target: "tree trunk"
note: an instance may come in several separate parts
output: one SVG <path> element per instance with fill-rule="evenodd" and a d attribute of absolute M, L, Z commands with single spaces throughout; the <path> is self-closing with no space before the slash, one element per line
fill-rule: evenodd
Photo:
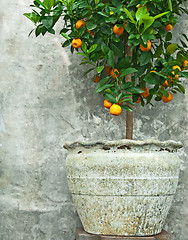
<path fill-rule="evenodd" d="M 128 112 L 127 110 L 126 115 L 126 139 L 133 139 L 133 112 Z M 131 47 L 132 46 L 128 46 L 128 35 L 125 43 L 125 56 L 132 56 Z M 128 75 L 125 77 L 125 81 L 128 82 L 132 81 L 131 80 L 131 75 L 132 74 Z M 130 105 L 128 105 L 132 108 L 134 106 Z"/>

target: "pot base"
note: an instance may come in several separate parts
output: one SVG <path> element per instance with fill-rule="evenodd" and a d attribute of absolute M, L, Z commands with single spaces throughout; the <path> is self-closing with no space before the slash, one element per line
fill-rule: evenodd
<path fill-rule="evenodd" d="M 86 232 L 94 234 L 110 235 L 127 236 L 149 236 L 159 234 L 162 230 L 163 225 L 170 207 L 173 197 L 174 196 L 99 196 L 77 195 L 73 194 L 72 197 L 74 203 L 76 207 L 82 223 Z"/>
<path fill-rule="evenodd" d="M 170 234 L 164 230 L 159 234 L 153 236 L 141 237 L 137 237 L 117 236 L 113 236 L 97 235 L 92 234 L 88 233 L 81 227 L 77 228 L 76 229 L 76 240 L 170 240 Z"/>

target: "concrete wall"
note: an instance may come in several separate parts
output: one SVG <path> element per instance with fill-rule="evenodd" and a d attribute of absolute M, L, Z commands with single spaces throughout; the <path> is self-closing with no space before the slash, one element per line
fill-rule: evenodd
<path fill-rule="evenodd" d="M 0 158 L 0 240 L 74 240 L 75 227 L 81 225 L 73 205 L 67 184 L 65 173 L 65 159 L 67 155 L 67 151 L 63 149 L 64 142 L 85 139 L 110 139 L 108 140 L 125 138 L 125 112 L 119 117 L 112 117 L 103 107 L 103 96 L 93 95 L 94 86 L 89 77 L 81 77 L 85 70 L 78 65 L 79 56 L 71 55 L 68 49 L 61 48 L 61 37 L 49 35 L 35 39 L 34 35 L 28 39 L 27 34 L 34 26 L 22 14 L 30 10 L 28 6 L 31 1 L 22 0 L 14 1 L 1 0 L 0 18 L 0 144 L 1 153 Z M 168 104 L 157 103 L 154 107 L 143 108 L 138 105 L 135 109 L 134 127 L 135 125 L 134 139 L 140 139 L 155 138 L 161 140 L 173 139 L 182 141 L 184 145 L 184 150 L 179 152 L 182 160 L 180 179 L 176 195 L 164 228 L 172 234 L 172 240 L 186 240 L 188 232 L 187 220 L 188 214 L 188 203 L 186 199 L 188 195 L 187 179 L 188 175 L 188 165 L 187 161 L 188 145 L 187 125 L 188 121 L 187 111 L 188 101 L 188 95 L 177 94 L 172 102 Z M 181 28 L 177 26 L 174 30 L 177 36 L 181 29 L 188 31 L 188 23 L 186 15 L 180 23 Z M 187 79 L 184 85 L 188 91 Z"/>

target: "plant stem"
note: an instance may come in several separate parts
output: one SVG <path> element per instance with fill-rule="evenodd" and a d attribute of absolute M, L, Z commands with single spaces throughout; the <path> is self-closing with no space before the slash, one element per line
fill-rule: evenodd
<path fill-rule="evenodd" d="M 126 139 L 133 139 L 133 112 L 128 112 L 127 110 L 126 115 Z M 132 56 L 131 46 L 128 46 L 128 37 L 127 35 L 125 42 L 125 56 L 129 56 L 133 57 Z M 125 82 L 130 82 L 131 80 L 131 74 L 130 74 L 125 77 Z M 132 105 L 128 105 L 131 107 L 132 109 Z"/>

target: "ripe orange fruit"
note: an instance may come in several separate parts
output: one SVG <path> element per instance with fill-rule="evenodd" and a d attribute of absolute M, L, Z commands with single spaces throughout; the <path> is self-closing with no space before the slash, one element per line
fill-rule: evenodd
<path fill-rule="evenodd" d="M 119 76 L 119 72 L 115 67 L 113 71 L 113 68 L 110 72 L 111 77 L 115 79 L 115 78 Z"/>
<path fill-rule="evenodd" d="M 173 95 L 169 92 L 169 96 L 167 97 L 166 98 L 163 94 L 162 98 L 163 102 L 167 103 L 171 101 L 173 99 Z"/>
<path fill-rule="evenodd" d="M 97 75 L 95 78 L 94 82 L 96 83 L 100 82 L 100 76 Z"/>
<path fill-rule="evenodd" d="M 149 90 L 146 86 L 144 89 L 142 89 L 144 92 L 140 94 L 141 96 L 146 97 L 149 95 Z"/>
<path fill-rule="evenodd" d="M 78 38 L 72 40 L 72 45 L 74 48 L 78 48 L 81 47 L 82 43 L 82 40 Z"/>
<path fill-rule="evenodd" d="M 169 87 L 168 81 L 166 80 L 162 85 L 162 86 L 167 87 Z"/>
<path fill-rule="evenodd" d="M 183 63 L 183 67 L 185 68 L 187 66 L 188 62 L 188 60 L 185 60 Z"/>
<path fill-rule="evenodd" d="M 110 103 L 106 98 L 104 102 L 104 107 L 108 108 L 109 109 L 112 105 L 111 101 Z"/>
<path fill-rule="evenodd" d="M 122 97 L 119 102 L 118 104 L 117 101 L 117 96 L 116 98 L 116 102 L 118 105 L 122 105 L 124 103 L 120 101 L 124 100 L 123 99 Z"/>
<path fill-rule="evenodd" d="M 124 30 L 124 28 L 122 27 L 117 27 L 117 25 L 114 25 L 113 30 L 113 31 L 116 35 L 121 36 L 123 34 Z"/>
<path fill-rule="evenodd" d="M 136 102 L 137 104 L 141 102 L 141 99 L 140 96 Z"/>
<path fill-rule="evenodd" d="M 110 108 L 110 112 L 112 115 L 116 115 L 116 116 L 120 115 L 122 111 L 121 107 L 117 104 L 113 104 Z"/>
<path fill-rule="evenodd" d="M 151 41 L 149 39 L 147 43 L 147 48 L 143 47 L 140 43 L 140 47 L 141 51 L 146 52 L 144 51 L 149 51 L 151 48 Z"/>
<path fill-rule="evenodd" d="M 173 27 L 171 24 L 169 24 L 165 26 L 165 30 L 167 31 L 171 31 Z"/>
<path fill-rule="evenodd" d="M 172 67 L 173 70 L 178 69 L 181 73 L 181 68 L 177 65 L 176 65 Z"/>
<path fill-rule="evenodd" d="M 112 70 L 110 66 L 106 66 L 104 67 L 106 72 L 107 76 L 109 76 L 111 71 Z"/>
<path fill-rule="evenodd" d="M 79 20 L 77 21 L 75 27 L 76 25 L 76 29 L 78 29 L 84 26 L 86 26 L 86 24 L 84 20 Z"/>

